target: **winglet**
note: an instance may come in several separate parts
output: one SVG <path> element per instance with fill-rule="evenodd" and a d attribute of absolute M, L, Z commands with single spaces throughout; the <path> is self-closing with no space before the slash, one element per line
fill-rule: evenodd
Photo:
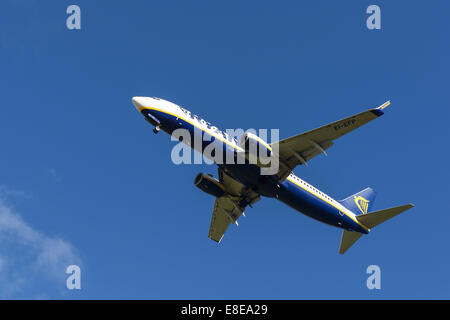
<path fill-rule="evenodd" d="M 371 110 L 375 115 L 379 117 L 380 116 L 384 114 L 384 109 L 390 105 L 391 104 L 390 100 L 386 102 L 380 106 L 376 108 Z"/>
<path fill-rule="evenodd" d="M 386 102 L 382 105 L 377 108 L 377 109 L 382 110 L 389 106 L 391 102 L 390 101 L 390 100 Z"/>

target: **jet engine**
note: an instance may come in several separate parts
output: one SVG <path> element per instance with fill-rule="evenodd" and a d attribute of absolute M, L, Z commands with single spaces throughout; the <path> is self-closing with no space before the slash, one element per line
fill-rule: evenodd
<path fill-rule="evenodd" d="M 201 190 L 211 195 L 216 197 L 220 197 L 224 194 L 225 190 L 224 186 L 217 180 L 210 175 L 204 174 L 205 173 L 200 173 L 195 177 L 194 184 L 197 187 Z"/>

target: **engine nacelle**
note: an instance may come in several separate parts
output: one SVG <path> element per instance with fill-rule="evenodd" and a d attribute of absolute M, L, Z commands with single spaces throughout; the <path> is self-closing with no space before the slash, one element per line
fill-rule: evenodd
<path fill-rule="evenodd" d="M 256 164 L 261 166 L 265 166 L 269 165 L 270 158 L 272 153 L 271 147 L 262 139 L 256 135 L 250 132 L 247 132 L 241 136 L 240 141 L 240 148 L 244 149 L 247 160 L 251 163 Z"/>
<path fill-rule="evenodd" d="M 199 173 L 195 178 L 194 183 L 199 189 L 211 195 L 216 197 L 220 197 L 224 194 L 225 190 L 221 183 L 211 176 L 203 173 Z"/>

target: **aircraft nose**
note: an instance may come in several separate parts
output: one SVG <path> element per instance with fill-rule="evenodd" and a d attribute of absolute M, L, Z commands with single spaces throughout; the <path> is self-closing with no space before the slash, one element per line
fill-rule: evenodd
<path fill-rule="evenodd" d="M 133 97 L 132 100 L 132 102 L 134 105 L 138 110 L 139 111 L 141 111 L 144 106 L 144 98 L 142 97 Z"/>

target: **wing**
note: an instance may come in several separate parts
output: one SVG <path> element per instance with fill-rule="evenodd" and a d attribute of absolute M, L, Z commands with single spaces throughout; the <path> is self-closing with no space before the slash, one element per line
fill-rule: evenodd
<path fill-rule="evenodd" d="M 208 237 L 216 242 L 220 242 L 230 223 L 238 225 L 237 221 L 240 216 L 244 214 L 245 207 L 248 205 L 252 205 L 260 199 L 259 195 L 253 191 L 248 189 L 242 184 L 221 170 L 219 168 L 219 177 L 220 181 L 225 188 L 226 193 L 222 196 L 215 199 L 214 207 L 211 219 Z"/>
<path fill-rule="evenodd" d="M 322 153 L 326 155 L 326 150 L 331 147 L 336 139 L 354 130 L 384 114 L 384 109 L 391 103 L 388 101 L 377 108 L 368 110 L 352 116 L 309 131 L 271 144 L 272 150 L 278 148 L 278 152 L 280 161 L 280 167 L 278 175 L 281 180 L 284 180 L 296 166 L 301 164 L 306 165 L 309 160 Z"/>
<path fill-rule="evenodd" d="M 220 242 L 223 236 L 231 222 L 235 223 L 237 226 L 237 221 L 239 217 L 243 214 L 244 208 L 238 206 L 236 201 L 233 201 L 229 196 L 223 196 L 215 199 L 214 208 L 213 213 L 211 219 L 208 237 L 216 242 Z"/>

